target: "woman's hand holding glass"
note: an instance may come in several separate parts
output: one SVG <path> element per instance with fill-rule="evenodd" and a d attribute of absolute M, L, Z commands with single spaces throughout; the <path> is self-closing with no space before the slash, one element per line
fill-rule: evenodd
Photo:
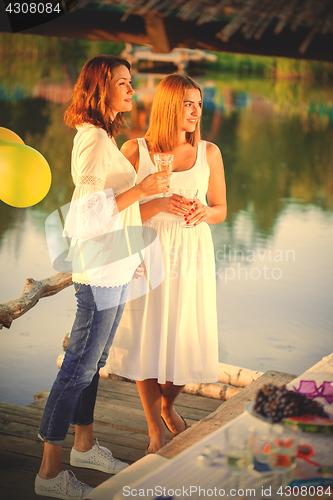
<path fill-rule="evenodd" d="M 207 220 L 208 216 L 209 208 L 208 206 L 203 204 L 199 199 L 196 199 L 195 202 L 194 206 L 192 206 L 192 210 L 186 217 L 185 221 L 195 226 Z"/>
<path fill-rule="evenodd" d="M 154 203 L 158 203 L 159 211 L 183 217 L 186 222 L 193 223 L 196 225 L 206 220 L 208 216 L 209 207 L 202 204 L 200 200 L 196 199 L 195 202 L 179 194 L 174 193 L 170 196 L 156 199 Z"/>
<path fill-rule="evenodd" d="M 158 172 L 160 172 L 167 171 L 171 177 L 172 171 L 172 164 L 174 159 L 174 155 L 172 154 L 160 153 L 154 155 L 154 161 Z M 166 197 L 167 193 L 163 192 L 162 197 Z"/>
<path fill-rule="evenodd" d="M 166 171 L 162 171 L 155 173 L 151 174 L 144 178 L 138 185 L 141 189 L 143 197 L 151 196 L 156 194 L 165 193 L 168 191 L 170 183 L 170 172 Z"/>
<path fill-rule="evenodd" d="M 192 206 L 191 202 L 183 197 L 175 193 L 170 196 L 161 198 L 155 200 L 159 205 L 159 211 L 176 215 L 184 217 L 188 213 Z"/>
<path fill-rule="evenodd" d="M 182 195 L 186 202 L 191 204 L 191 206 L 188 212 L 184 217 L 184 221 L 181 225 L 181 227 L 186 228 L 190 228 L 194 227 L 192 220 L 189 220 L 189 218 L 196 208 L 196 204 L 198 193 L 198 189 L 196 188 L 185 188 L 181 187 L 180 190 L 180 194 Z"/>

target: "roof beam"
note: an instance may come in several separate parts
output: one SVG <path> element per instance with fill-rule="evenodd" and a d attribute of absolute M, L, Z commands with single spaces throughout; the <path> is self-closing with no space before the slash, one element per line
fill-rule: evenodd
<path fill-rule="evenodd" d="M 234 34 L 230 40 L 224 42 L 215 36 L 228 22 L 212 22 L 198 25 L 193 22 L 154 14 L 146 13 L 144 17 L 137 15 L 130 15 L 125 21 L 121 21 L 122 13 L 97 10 L 78 9 L 59 18 L 21 33 L 72 38 L 126 42 L 145 45 L 152 45 L 155 51 L 165 53 L 176 47 L 196 48 L 213 51 L 239 53 L 326 61 L 333 62 L 333 35 L 328 32 L 325 36 L 317 32 L 305 53 L 300 53 L 299 49 L 309 33 L 307 28 L 299 26 L 296 32 L 285 30 L 277 36 L 274 32 L 274 26 L 267 28 L 258 41 L 253 38 L 247 40 L 239 31 Z M 10 27 L 3 16 L 0 1 L 0 31 L 11 32 Z"/>
<path fill-rule="evenodd" d="M 159 53 L 168 53 L 172 50 L 173 46 L 171 45 L 162 15 L 156 13 L 148 13 L 143 16 L 146 33 L 153 48 L 154 52 Z"/>

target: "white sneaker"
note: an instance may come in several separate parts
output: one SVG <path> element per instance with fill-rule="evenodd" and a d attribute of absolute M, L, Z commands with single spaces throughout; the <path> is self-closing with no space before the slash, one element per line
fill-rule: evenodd
<path fill-rule="evenodd" d="M 107 448 L 100 446 L 96 438 L 96 444 L 92 448 L 92 449 L 86 452 L 79 452 L 73 447 L 70 454 L 70 463 L 72 466 L 88 468 L 97 470 L 111 474 L 115 474 L 126 468 L 129 464 L 123 462 L 113 457 L 111 451 Z"/>
<path fill-rule="evenodd" d="M 35 483 L 35 493 L 38 495 L 64 499 L 78 498 L 82 498 L 94 489 L 76 478 L 72 471 L 66 470 L 59 473 L 55 478 L 47 480 L 42 478 L 38 475 L 36 476 Z"/>

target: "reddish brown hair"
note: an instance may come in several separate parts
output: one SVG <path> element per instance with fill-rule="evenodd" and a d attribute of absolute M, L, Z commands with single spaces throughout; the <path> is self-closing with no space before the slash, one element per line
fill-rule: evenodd
<path fill-rule="evenodd" d="M 131 67 L 128 61 L 111 55 L 101 55 L 92 58 L 85 64 L 74 87 L 71 101 L 69 106 L 65 113 L 64 120 L 66 124 L 73 128 L 84 123 L 90 123 L 105 130 L 110 137 L 115 136 L 125 122 L 124 113 L 118 113 L 112 122 L 111 120 L 113 110 L 109 104 L 108 96 L 110 92 L 110 84 L 112 77 L 112 70 L 117 67 L 124 66 L 130 71 Z"/>
<path fill-rule="evenodd" d="M 185 92 L 189 89 L 195 89 L 199 90 L 202 99 L 202 92 L 200 86 L 192 79 L 186 75 L 176 74 L 172 74 L 163 79 L 158 86 L 153 102 L 151 112 L 149 126 L 145 138 L 149 143 L 152 151 L 161 152 L 171 151 L 175 148 L 179 141 L 180 127 L 184 103 Z M 200 120 L 198 120 L 195 131 L 190 133 L 186 132 L 186 140 L 193 146 L 197 145 L 200 139 Z"/>

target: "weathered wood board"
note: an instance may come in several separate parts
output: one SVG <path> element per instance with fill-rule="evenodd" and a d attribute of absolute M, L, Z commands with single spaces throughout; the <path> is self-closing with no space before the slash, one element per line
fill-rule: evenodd
<path fill-rule="evenodd" d="M 7 403 L 0 403 L 0 478 L 1 498 L 5 500 L 42 500 L 48 498 L 35 495 L 34 490 L 34 480 L 40 465 L 43 449 L 43 443 L 37 436 L 42 414 L 49 392 L 41 389 L 35 396 L 35 401 L 25 407 Z M 147 433 L 147 425 L 138 392 L 135 384 L 130 382 L 101 379 L 96 404 L 96 419 L 94 425 L 94 434 L 102 446 L 106 446 L 111 449 L 116 458 L 131 463 L 143 457 L 149 440 Z M 176 408 L 187 420 L 191 424 L 196 423 L 200 418 L 204 418 L 221 405 L 221 401 L 203 397 L 181 394 L 177 400 Z M 74 443 L 74 426 L 71 424 L 62 451 L 62 459 L 64 467 L 72 469 L 78 478 L 92 486 L 96 486 L 107 479 L 109 475 L 96 471 L 71 467 L 69 463 L 70 450 Z M 166 438 L 172 438 L 166 432 Z"/>
<path fill-rule="evenodd" d="M 186 431 L 172 440 L 172 442 L 163 447 L 157 454 L 167 458 L 171 458 L 179 453 L 184 449 L 190 446 L 204 437 L 238 416 L 245 410 L 246 404 L 254 399 L 258 390 L 266 384 L 271 383 L 279 386 L 288 383 L 296 377 L 295 375 L 270 370 L 263 375 L 229 400 L 225 402 L 212 413 L 204 419 L 198 422 Z"/>

